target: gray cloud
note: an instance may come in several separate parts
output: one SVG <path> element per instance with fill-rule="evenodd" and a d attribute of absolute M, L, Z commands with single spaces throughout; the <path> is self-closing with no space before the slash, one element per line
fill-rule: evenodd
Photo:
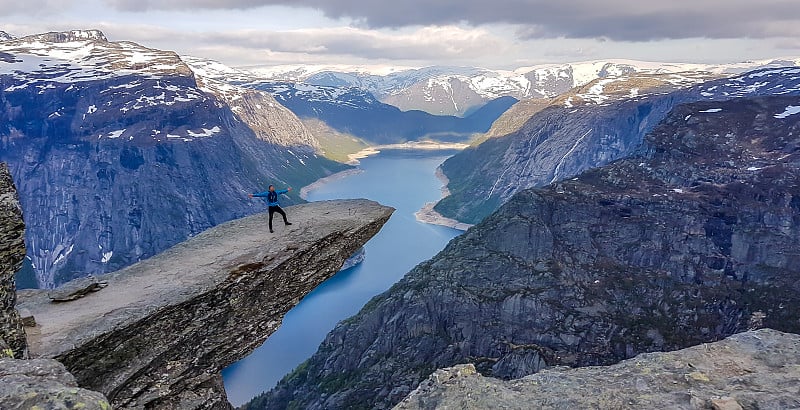
<path fill-rule="evenodd" d="M 9 16 L 21 14 L 30 15 L 37 15 L 54 14 L 63 10 L 66 6 L 63 1 L 55 0 L 0 0 L 0 16 Z M 0 22 L 0 29 L 1 31 L 6 24 Z"/>
<path fill-rule="evenodd" d="M 590 0 L 435 0 L 407 0 L 397 1 L 351 0 L 104 0 L 116 8 L 132 11 L 155 9 L 186 10 L 193 9 L 247 9 L 272 5 L 318 9 L 333 18 L 349 18 L 373 28 L 400 27 L 419 25 L 447 25 L 464 23 L 475 25 L 501 23 L 521 25 L 523 38 L 592 38 L 601 37 L 621 41 L 643 41 L 700 37 L 717 38 L 744 38 L 788 37 L 797 35 L 800 22 L 800 8 L 795 0 L 672 0 L 668 1 Z"/>

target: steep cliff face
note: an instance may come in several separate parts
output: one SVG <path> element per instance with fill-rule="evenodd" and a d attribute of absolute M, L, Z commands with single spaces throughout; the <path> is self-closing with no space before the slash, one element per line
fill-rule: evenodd
<path fill-rule="evenodd" d="M 18 313 L 15 308 L 16 300 L 16 293 L 14 275 L 20 269 L 25 254 L 24 233 L 25 228 L 16 190 L 6 164 L 0 162 L 0 357 L 15 357 L 20 359 L 27 356 L 27 346 L 24 329 Z"/>
<path fill-rule="evenodd" d="M 0 43 L 0 51 L 11 57 L 0 62 L 0 160 L 7 161 L 17 184 L 27 225 L 28 253 L 40 287 L 51 287 L 79 276 L 113 271 L 155 254 L 213 225 L 264 210 L 264 203 L 246 198 L 246 193 L 265 189 L 268 184 L 302 186 L 347 167 L 315 155 L 313 141 L 307 134 L 277 135 L 295 131 L 296 117 L 280 120 L 287 110 L 264 110 L 260 117 L 257 105 L 273 101 L 264 95 L 242 95 L 241 116 L 215 94 L 201 91 L 190 68 L 174 53 L 151 49 L 129 42 L 108 42 L 96 35 L 74 35 L 70 32 L 16 39 Z M 300 202 L 293 194 L 287 202 Z"/>
<path fill-rule="evenodd" d="M 581 366 L 610 364 L 643 352 L 672 350 L 716 340 L 752 327 L 763 326 L 790 332 L 800 332 L 800 276 L 800 113 L 798 97 L 772 97 L 681 105 L 647 137 L 642 154 L 546 187 L 520 192 L 487 219 L 451 242 L 439 255 L 415 268 L 390 290 L 370 301 L 358 315 L 344 322 L 328 335 L 316 354 L 270 392 L 256 399 L 249 408 L 353 408 L 390 407 L 401 399 L 437 368 L 472 362 L 482 373 L 504 378 L 519 377 L 553 365 Z"/>
<path fill-rule="evenodd" d="M 491 408 L 518 409 L 545 408 L 557 410 L 599 408 L 603 409 L 646 408 L 691 409 L 784 409 L 800 407 L 800 396 L 796 386 L 800 386 L 800 336 L 766 329 L 733 335 L 722 341 L 668 353 L 643 354 L 613 366 L 546 370 L 538 374 L 509 382 L 480 376 L 472 365 L 462 365 L 438 371 L 394 409 L 486 409 Z"/>
<path fill-rule="evenodd" d="M 263 213 L 219 225 L 158 255 L 114 273 L 96 276 L 108 286 L 77 300 L 52 304 L 45 289 L 19 291 L 19 304 L 33 313 L 38 325 L 28 331 L 32 357 L 56 358 L 74 374 L 80 386 L 104 393 L 115 408 L 185 409 L 216 409 L 229 408 L 219 371 L 250 353 L 278 328 L 284 315 L 308 293 L 339 270 L 344 262 L 376 234 L 394 210 L 364 199 L 312 203 L 288 207 L 287 212 L 294 223 L 291 227 L 279 227 L 274 235 L 265 228 L 267 216 Z"/>
<path fill-rule="evenodd" d="M 767 95 L 800 95 L 800 68 L 764 70 L 695 85 L 709 77 L 702 74 L 638 75 L 598 80 L 543 104 L 532 103 L 511 110 L 518 115 L 532 115 L 521 127 L 514 131 L 521 121 L 502 119 L 491 134 L 500 138 L 490 138 L 476 147 L 470 148 L 447 160 L 442 166 L 451 195 L 438 203 L 434 208 L 444 216 L 475 224 L 499 207 L 518 191 L 528 188 L 543 186 L 630 155 L 637 149 L 645 135 L 668 114 L 676 104 L 695 101 L 725 100 L 736 97 Z"/>

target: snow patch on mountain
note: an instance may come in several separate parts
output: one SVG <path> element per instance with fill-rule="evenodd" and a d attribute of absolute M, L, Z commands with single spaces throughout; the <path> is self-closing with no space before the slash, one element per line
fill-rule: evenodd
<path fill-rule="evenodd" d="M 108 79 L 134 74 L 148 78 L 156 79 L 177 73 L 187 73 L 188 69 L 175 53 L 151 49 L 131 42 L 107 42 L 101 32 L 76 30 L 62 33 L 51 33 L 8 40 L 0 42 L 0 53 L 11 55 L 10 59 L 0 60 L 0 75 L 12 75 L 18 83 L 4 91 L 12 91 L 43 83 L 75 83 Z M 48 41 L 49 37 L 42 36 L 53 36 L 64 41 Z"/>
<path fill-rule="evenodd" d="M 791 106 L 791 105 L 786 107 L 785 111 L 779 114 L 774 115 L 774 118 L 780 119 L 784 119 L 792 115 L 794 115 L 800 113 L 800 106 Z"/>

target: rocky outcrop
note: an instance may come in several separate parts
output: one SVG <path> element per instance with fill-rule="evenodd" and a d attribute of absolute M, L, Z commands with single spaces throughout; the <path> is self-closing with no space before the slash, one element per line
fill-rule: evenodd
<path fill-rule="evenodd" d="M 74 377 L 65 369 L 64 365 L 55 360 L 48 359 L 17 360 L 6 358 L 0 358 L 0 408 L 8 410 L 47 409 L 68 409 L 107 410 L 112 409 L 107 400 L 101 393 L 79 388 Z"/>
<path fill-rule="evenodd" d="M 260 118 L 258 106 L 275 100 L 264 94 L 243 96 L 241 115 L 223 100 L 199 87 L 191 69 L 173 52 L 150 49 L 131 42 L 104 42 L 98 34 L 65 32 L 58 36 L 75 40 L 70 42 L 44 41 L 53 36 L 20 38 L 0 43 L 0 51 L 11 56 L 9 64 L 0 63 L 0 161 L 7 161 L 17 184 L 27 226 L 28 253 L 39 287 L 52 287 L 84 275 L 112 272 L 151 256 L 217 224 L 265 210 L 263 201 L 248 199 L 247 193 L 264 190 L 268 184 L 300 187 L 348 167 L 318 156 L 307 134 L 294 132 L 303 128 L 296 117 L 283 108 L 265 109 Z M 301 202 L 294 192 L 283 200 L 288 204 Z"/>
<path fill-rule="evenodd" d="M 25 228 L 16 190 L 8 169 L 5 163 L 0 163 L 0 357 L 9 357 L 24 358 L 27 354 L 27 348 L 24 329 L 19 315 L 15 307 L 16 302 L 15 275 L 21 267 L 25 253 L 24 232 Z"/>
<path fill-rule="evenodd" d="M 759 326 L 800 334 L 800 277 L 800 118 L 798 98 L 788 96 L 681 105 L 649 135 L 639 155 L 544 188 L 521 191 L 495 213 L 453 241 L 438 256 L 417 266 L 390 290 L 369 302 L 358 315 L 339 324 L 326 338 L 316 354 L 270 392 L 256 399 L 249 408 L 309 408 L 390 407 L 401 400 L 436 369 L 471 362 L 483 374 L 516 377 L 550 366 L 609 365 L 644 352 L 674 350 L 720 339 Z"/>
<path fill-rule="evenodd" d="M 476 223 L 494 211 L 516 193 L 527 188 L 539 187 L 570 178 L 582 172 L 634 154 L 646 135 L 678 104 L 699 101 L 726 100 L 737 97 L 754 97 L 764 95 L 800 95 L 800 68 L 785 68 L 758 71 L 713 81 L 702 82 L 710 78 L 708 74 L 696 73 L 624 76 L 598 80 L 554 99 L 544 108 L 535 102 L 511 110 L 510 115 L 519 115 L 526 120 L 503 118 L 492 133 L 499 138 L 490 138 L 478 146 L 469 148 L 445 161 L 441 168 L 449 180 L 450 196 L 441 200 L 434 209 L 446 217 L 469 223 Z"/>
<path fill-rule="evenodd" d="M 661 408 L 678 409 L 777 409 L 800 408 L 800 336 L 766 329 L 738 334 L 717 342 L 668 353 L 648 353 L 612 366 L 575 369 L 557 368 L 508 382 L 479 375 L 471 364 L 438 370 L 397 406 L 395 410 L 426 409 L 529 409 L 533 408 L 566 409 L 610 408 L 621 409 Z"/>
<path fill-rule="evenodd" d="M 280 324 L 284 314 L 309 292 L 340 269 L 343 263 L 383 226 L 394 210 L 363 199 L 311 203 L 288 207 L 287 212 L 294 224 L 269 233 L 265 213 L 218 225 L 156 256 L 114 273 L 98 276 L 96 280 L 108 283 L 106 287 L 69 302 L 51 303 L 46 290 L 19 291 L 19 304 L 33 314 L 38 325 L 28 333 L 31 356 L 58 359 L 74 374 L 80 386 L 104 393 L 115 408 L 157 408 L 170 409 L 229 408 L 219 372 L 260 345 Z"/>

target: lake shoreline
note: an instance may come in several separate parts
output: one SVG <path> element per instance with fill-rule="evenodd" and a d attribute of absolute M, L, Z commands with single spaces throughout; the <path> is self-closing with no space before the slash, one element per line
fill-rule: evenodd
<path fill-rule="evenodd" d="M 470 146 L 469 144 L 459 143 L 422 142 L 406 142 L 404 143 L 370 146 L 359 151 L 348 155 L 348 160 L 347 164 L 352 165 L 357 165 L 360 159 L 366 158 L 373 155 L 379 154 L 383 150 L 406 150 L 410 151 L 417 150 L 427 151 L 448 150 L 462 150 Z"/>
<path fill-rule="evenodd" d="M 316 352 L 328 333 L 339 323 L 356 314 L 376 295 L 383 293 L 421 262 L 429 259 L 445 247 L 450 240 L 462 232 L 451 228 L 416 222 L 414 215 L 426 202 L 435 202 L 441 195 L 442 184 L 434 176 L 436 168 L 455 151 L 434 150 L 384 150 L 380 154 L 363 159 L 358 167 L 333 174 L 305 189 L 297 188 L 308 202 L 347 198 L 367 198 L 397 209 L 378 234 L 365 244 L 363 261 L 347 270 L 338 272 L 311 292 L 287 314 L 280 326 L 264 343 L 245 358 L 225 368 L 222 372 L 224 385 L 229 401 L 236 406 L 243 405 L 265 390 L 270 390 Z M 314 229 L 314 220 L 296 220 L 300 229 Z"/>
<path fill-rule="evenodd" d="M 437 202 L 429 202 L 424 204 L 424 206 L 414 214 L 416 219 L 421 222 L 434 225 L 438 225 L 452 228 L 461 231 L 465 231 L 474 225 L 462 222 L 442 215 L 433 208 Z M 441 169 L 441 166 L 436 168 L 435 175 L 442 184 L 441 191 L 442 196 L 439 200 L 443 199 L 450 195 L 449 189 L 447 187 L 449 180 L 444 174 Z"/>

